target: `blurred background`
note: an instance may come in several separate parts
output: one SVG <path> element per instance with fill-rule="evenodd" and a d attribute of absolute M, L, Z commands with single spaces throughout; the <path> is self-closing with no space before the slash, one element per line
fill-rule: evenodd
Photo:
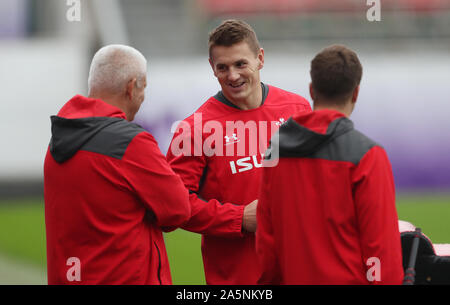
<path fill-rule="evenodd" d="M 0 284 L 46 284 L 45 228 L 43 194 L 43 161 L 50 138 L 50 115 L 56 114 L 63 104 L 76 94 L 87 95 L 87 79 L 90 61 L 96 50 L 105 45 L 113 43 L 129 44 L 141 51 L 148 60 L 148 84 L 145 101 L 135 120 L 155 136 L 163 153 L 167 152 L 173 123 L 188 116 L 220 88 L 208 63 L 207 34 L 224 19 L 233 18 L 243 19 L 253 26 L 265 51 L 265 66 L 261 72 L 263 82 L 297 93 L 310 100 L 308 90 L 310 61 L 319 50 L 333 43 L 345 44 L 358 53 L 364 69 L 359 100 L 352 118 L 357 128 L 384 146 L 391 160 L 397 191 L 397 207 L 400 218 L 421 227 L 434 243 L 450 243 L 450 63 L 450 0 L 236 0 L 66 0 L 1 0 L 0 6 L 0 95 L 4 113 L 0 125 Z M 165 236 L 175 284 L 204 284 L 199 235 L 178 230 Z M 381 2 L 380 21 L 372 21 L 376 7 L 376 2 Z"/>

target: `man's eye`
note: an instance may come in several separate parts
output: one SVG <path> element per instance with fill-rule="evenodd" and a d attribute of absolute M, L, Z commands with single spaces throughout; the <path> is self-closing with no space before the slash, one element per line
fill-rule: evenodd
<path fill-rule="evenodd" d="M 239 62 L 235 65 L 240 68 L 247 66 L 246 65 L 246 63 L 244 62 Z"/>
<path fill-rule="evenodd" d="M 226 67 L 224 66 L 217 66 L 217 70 L 220 71 L 225 71 L 226 69 Z"/>

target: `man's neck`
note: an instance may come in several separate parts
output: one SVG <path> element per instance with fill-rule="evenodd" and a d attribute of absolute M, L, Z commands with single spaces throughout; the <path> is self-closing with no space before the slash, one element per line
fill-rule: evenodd
<path fill-rule="evenodd" d="M 256 84 L 258 87 L 253 89 L 253 92 L 247 98 L 243 99 L 231 99 L 230 97 L 226 96 L 225 92 L 223 92 L 224 96 L 232 103 L 242 110 L 249 110 L 257 108 L 261 106 L 262 102 L 263 95 L 262 94 L 262 88 L 261 83 Z"/>
<path fill-rule="evenodd" d="M 327 109 L 330 110 L 334 110 L 342 113 L 348 117 L 350 117 L 351 114 L 353 110 L 353 103 L 349 102 L 342 106 L 331 103 L 325 103 L 321 102 L 320 104 L 314 103 L 313 107 L 314 111 L 319 110 Z"/>
<path fill-rule="evenodd" d="M 128 121 L 129 114 L 124 104 L 122 99 L 117 96 L 94 93 L 88 95 L 88 98 L 98 99 L 103 101 L 108 104 L 114 106 L 118 108 L 124 112 L 127 119 Z"/>

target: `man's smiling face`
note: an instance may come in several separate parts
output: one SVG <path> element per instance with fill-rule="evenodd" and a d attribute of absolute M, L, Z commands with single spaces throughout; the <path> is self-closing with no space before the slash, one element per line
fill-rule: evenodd
<path fill-rule="evenodd" d="M 264 61 L 264 53 L 262 49 L 256 54 L 251 50 L 247 42 L 244 41 L 230 46 L 214 46 L 211 52 L 210 64 L 221 86 L 222 91 L 226 98 L 235 104 L 238 105 L 249 99 L 257 92 L 261 90 L 259 70 L 263 67 Z"/>

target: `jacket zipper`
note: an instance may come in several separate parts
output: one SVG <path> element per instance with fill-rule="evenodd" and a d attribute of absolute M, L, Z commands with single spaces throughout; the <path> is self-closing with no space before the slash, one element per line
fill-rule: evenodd
<path fill-rule="evenodd" d="M 156 247 L 158 254 L 158 274 L 157 272 L 159 283 L 160 281 L 160 285 L 162 285 L 161 276 L 161 257 L 159 249 L 155 241 L 154 244 Z"/>

